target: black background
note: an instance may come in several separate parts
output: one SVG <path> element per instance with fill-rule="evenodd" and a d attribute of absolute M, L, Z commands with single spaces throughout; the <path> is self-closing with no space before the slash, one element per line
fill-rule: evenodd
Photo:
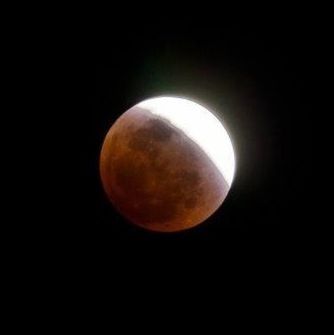
<path fill-rule="evenodd" d="M 1 63 L 10 76 L 3 81 L 12 95 L 8 94 L 9 105 L 3 107 L 2 131 L 8 135 L 2 146 L 10 150 L 9 160 L 3 156 L 2 165 L 11 171 L 2 175 L 3 186 L 8 182 L 9 190 L 3 190 L 5 200 L 14 200 L 2 222 L 4 249 L 3 277 L 9 282 L 2 286 L 10 298 L 5 303 L 7 313 L 12 314 L 10 326 L 59 327 L 65 322 L 74 324 L 75 329 L 93 322 L 94 331 L 107 318 L 109 329 L 119 322 L 122 330 L 127 326 L 153 328 L 156 320 L 155 334 L 178 321 L 186 322 L 186 331 L 204 321 L 206 334 L 211 323 L 225 328 L 232 318 L 233 329 L 241 326 L 272 329 L 294 320 L 299 330 L 302 325 L 309 327 L 314 322 L 318 330 L 329 311 L 321 312 L 322 302 L 313 303 L 312 298 L 327 297 L 323 269 L 331 269 L 321 246 L 331 246 L 323 241 L 332 222 L 321 217 L 326 197 L 325 192 L 314 192 L 315 185 L 326 184 L 327 173 L 314 175 L 315 162 L 322 169 L 324 156 L 315 151 L 316 124 L 323 126 L 328 107 L 320 109 L 327 83 L 318 73 L 327 74 L 328 69 L 324 63 L 324 45 L 331 45 L 322 24 L 325 20 L 314 7 L 268 4 L 257 9 L 253 3 L 238 5 L 233 9 L 227 7 L 232 3 L 218 3 L 216 9 L 208 3 L 175 4 L 163 2 L 148 4 L 121 3 L 126 7 L 117 11 L 115 2 L 110 2 L 111 8 L 97 10 L 90 4 L 66 5 L 16 4 L 10 12 L 4 10 L 3 51 L 10 59 Z M 106 133 L 115 120 L 130 107 L 149 97 L 168 94 L 186 97 L 202 103 L 217 114 L 224 122 L 232 138 L 237 159 L 236 175 L 231 190 L 221 208 L 204 223 L 193 229 L 176 234 L 163 234 L 148 232 L 128 223 L 117 213 L 104 195 L 99 176 L 99 154 Z M 320 323 L 315 317 L 315 308 L 323 315 Z M 98 316 L 99 322 L 93 320 L 94 311 Z M 317 209 L 314 203 L 323 202 Z M 209 313 L 210 323 L 204 318 Z"/>
<path fill-rule="evenodd" d="M 149 6 L 150 12 L 140 4 L 126 3 L 123 12 L 110 7 L 99 14 L 81 4 L 74 8 L 29 8 L 35 12 L 36 20 L 24 10 L 22 21 L 14 10 L 15 18 L 5 31 L 15 48 L 8 48 L 13 54 L 13 65 L 3 64 L 11 73 L 11 79 L 17 86 L 9 108 L 3 113 L 14 118 L 14 128 L 4 145 L 13 144 L 12 157 L 18 159 L 5 162 L 14 172 L 14 177 L 2 176 L 10 185 L 9 197 L 15 199 L 7 220 L 13 235 L 2 234 L 8 245 L 4 254 L 12 269 L 4 273 L 16 287 L 9 291 L 11 304 L 22 309 L 30 322 L 42 323 L 44 314 L 54 319 L 48 326 L 58 325 L 64 319 L 85 327 L 94 311 L 113 325 L 121 313 L 127 318 L 120 326 L 151 325 L 158 315 L 163 320 L 154 332 L 159 333 L 173 321 L 186 319 L 187 327 L 203 320 L 206 311 L 224 327 L 230 313 L 236 320 L 232 327 L 253 324 L 244 318 L 243 312 L 263 328 L 265 321 L 274 316 L 270 329 L 282 324 L 283 319 L 310 326 L 303 314 L 300 323 L 297 315 L 299 304 L 309 308 L 312 296 L 321 296 L 313 279 L 321 272 L 315 267 L 326 253 L 316 254 L 327 228 L 321 228 L 320 211 L 315 212 L 315 201 L 324 199 L 324 193 L 314 192 L 314 185 L 327 175 L 314 177 L 314 162 L 324 163 L 314 149 L 316 119 L 322 123 L 326 111 L 319 109 L 325 83 L 317 78 L 323 61 L 322 41 L 326 41 L 314 9 L 284 7 L 253 9 L 242 7 L 230 11 L 223 2 L 217 9 L 202 3 L 183 7 L 169 3 L 156 3 Z M 145 231 L 129 223 L 112 207 L 102 189 L 99 173 L 99 155 L 105 135 L 115 120 L 130 107 L 143 100 L 158 95 L 182 96 L 203 103 L 223 120 L 232 139 L 237 159 L 235 179 L 225 202 L 207 221 L 193 229 L 179 233 L 162 234 Z M 8 31 L 18 29 L 18 38 L 12 38 Z M 14 324 L 27 325 L 16 315 Z M 133 316 L 145 313 L 137 323 Z M 32 308 L 33 304 L 39 305 L 40 312 Z M 205 322 L 205 333 L 211 322 Z M 190 310 L 191 318 L 185 319 Z M 318 309 L 318 303 L 310 307 Z"/>
<path fill-rule="evenodd" d="M 251 17 L 246 21 L 240 17 L 227 21 L 225 15 L 212 13 L 200 15 L 160 13 L 157 17 L 96 18 L 75 20 L 58 41 L 62 48 L 50 50 L 54 53 L 57 83 L 54 113 L 46 115 L 56 136 L 54 158 L 58 170 L 51 180 L 55 185 L 53 206 L 45 217 L 48 228 L 41 232 L 46 243 L 57 240 L 55 254 L 69 257 L 74 263 L 111 264 L 119 263 L 129 267 L 146 265 L 175 267 L 215 265 L 218 269 L 226 262 L 242 259 L 267 258 L 268 264 L 275 257 L 306 254 L 315 242 L 309 235 L 308 221 L 312 216 L 312 194 L 313 144 L 311 118 L 315 111 L 311 99 L 314 89 L 317 61 L 317 34 L 311 22 L 300 16 L 282 17 L 273 13 L 263 16 L 259 13 L 260 20 Z M 204 223 L 193 229 L 179 233 L 163 234 L 149 232 L 131 225 L 119 215 L 108 201 L 102 189 L 99 174 L 99 154 L 104 137 L 112 124 L 122 113 L 140 101 L 158 95 L 173 95 L 182 96 L 202 103 L 217 114 L 225 123 L 233 141 L 237 160 L 236 175 L 228 197 L 218 211 Z M 53 67 L 52 61 L 47 70 Z"/>

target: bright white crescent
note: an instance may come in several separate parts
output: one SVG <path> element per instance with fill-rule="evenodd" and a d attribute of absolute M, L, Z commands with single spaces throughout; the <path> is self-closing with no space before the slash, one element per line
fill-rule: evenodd
<path fill-rule="evenodd" d="M 198 145 L 202 148 L 224 177 L 230 187 L 233 180 L 235 171 L 235 157 L 231 139 L 221 121 L 210 111 L 201 105 L 192 101 L 183 98 L 171 97 L 158 97 L 143 101 L 136 106 L 144 108 L 154 114 L 166 119 L 173 125 L 182 131 Z"/>

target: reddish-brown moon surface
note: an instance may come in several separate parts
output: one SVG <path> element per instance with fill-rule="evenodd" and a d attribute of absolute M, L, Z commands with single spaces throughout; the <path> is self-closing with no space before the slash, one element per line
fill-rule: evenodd
<path fill-rule="evenodd" d="M 103 187 L 109 199 L 118 211 L 126 218 L 133 223 L 148 230 L 163 232 L 171 232 L 184 230 L 196 226 L 213 214 L 223 202 L 230 188 L 230 184 L 218 167 L 201 146 L 184 131 L 174 124 L 171 119 L 152 112 L 152 109 L 144 104 L 138 104 L 120 116 L 118 120 L 114 123 L 105 137 L 100 156 L 100 173 Z M 155 104 L 162 102 L 157 97 Z M 177 113 L 177 109 L 170 112 Z M 189 122 L 193 122 L 190 115 Z"/>

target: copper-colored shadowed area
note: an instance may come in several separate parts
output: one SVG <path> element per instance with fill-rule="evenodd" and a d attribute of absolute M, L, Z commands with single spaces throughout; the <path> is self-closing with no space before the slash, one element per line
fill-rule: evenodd
<path fill-rule="evenodd" d="M 149 230 L 165 232 L 180 231 L 194 226 L 204 221 L 220 206 L 227 194 L 229 187 L 222 175 L 201 148 L 167 120 L 158 117 L 146 110 L 137 107 L 133 107 L 119 118 L 109 131 L 106 137 L 102 148 L 100 160 L 100 170 L 103 186 L 109 198 L 116 208 L 131 222 Z"/>

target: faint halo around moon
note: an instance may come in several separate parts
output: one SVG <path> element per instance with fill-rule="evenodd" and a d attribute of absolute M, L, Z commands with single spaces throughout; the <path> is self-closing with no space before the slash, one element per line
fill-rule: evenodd
<path fill-rule="evenodd" d="M 233 180 L 235 171 L 235 155 L 229 135 L 223 125 L 214 114 L 204 107 L 187 99 L 172 97 L 158 97 L 142 101 L 121 115 L 111 127 L 105 137 L 100 156 L 100 171 L 103 187 L 108 197 L 115 207 L 131 222 L 149 230 L 164 232 L 179 231 L 193 227 L 204 221 L 215 212 L 225 199 Z"/>

